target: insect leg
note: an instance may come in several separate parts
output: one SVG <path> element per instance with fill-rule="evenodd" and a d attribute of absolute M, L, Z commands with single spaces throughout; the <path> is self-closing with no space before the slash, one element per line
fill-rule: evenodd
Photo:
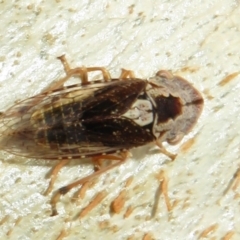
<path fill-rule="evenodd" d="M 93 163 L 95 170 L 96 171 L 100 170 L 100 169 L 102 166 L 102 160 L 112 160 L 110 161 L 116 160 L 118 161 L 122 159 L 123 158 L 120 158 L 114 155 L 100 155 L 92 157 L 92 159 L 91 159 Z"/>
<path fill-rule="evenodd" d="M 173 154 L 169 152 L 163 147 L 162 143 L 158 140 L 155 142 L 156 144 L 159 148 L 161 152 L 170 158 L 172 159 L 170 160 L 174 160 L 176 156 L 176 154 Z"/>
<path fill-rule="evenodd" d="M 93 173 L 86 177 L 72 183 L 64 187 L 60 188 L 51 200 L 52 210 L 52 216 L 56 215 L 57 214 L 56 205 L 60 197 L 60 196 L 65 194 L 73 188 L 79 185 L 81 185 L 102 174 L 118 166 L 119 166 L 125 162 L 129 155 L 129 152 L 123 152 L 122 151 L 121 156 L 108 155 L 104 155 L 94 156 L 95 161 L 96 159 L 100 160 L 100 159 L 104 160 L 106 159 L 116 161 L 117 159 L 117 162 L 101 169 Z"/>
<path fill-rule="evenodd" d="M 88 176 L 70 184 L 66 186 L 59 189 L 60 194 L 65 194 L 73 188 L 84 183 L 109 170 L 124 163 L 128 156 L 128 153 L 125 153 L 120 157 L 112 155 L 102 155 L 93 157 L 96 159 L 97 157 L 99 161 L 100 159 L 105 160 L 107 160 L 106 159 L 114 161 L 116 160 L 119 162 L 110 165 L 110 166 L 105 167 L 101 169 L 96 172 L 95 172 Z"/>
<path fill-rule="evenodd" d="M 89 68 L 84 67 L 80 67 L 72 69 L 70 67 L 65 57 L 65 55 L 63 55 L 57 58 L 63 63 L 64 69 L 68 78 L 73 76 L 75 75 L 79 75 L 83 83 L 87 84 L 89 82 L 88 79 L 87 73 L 89 72 L 96 71 L 101 71 L 102 75 L 103 75 L 103 79 L 106 81 L 110 81 L 111 79 L 111 77 L 108 71 L 103 67 L 87 67 Z"/>
<path fill-rule="evenodd" d="M 120 70 L 122 70 L 121 74 L 119 78 L 121 79 L 128 78 L 136 78 L 134 72 L 130 70 L 122 69 Z"/>
<path fill-rule="evenodd" d="M 50 174 L 51 175 L 50 178 L 49 186 L 48 187 L 44 194 L 45 195 L 49 194 L 51 192 L 55 181 L 58 173 L 61 169 L 63 167 L 71 160 L 69 159 L 63 159 L 65 160 L 61 160 L 52 170 Z"/>
<path fill-rule="evenodd" d="M 45 92 L 50 92 L 55 90 L 56 89 L 63 87 L 64 83 L 70 78 L 74 76 L 78 76 L 81 79 L 82 85 L 86 85 L 89 84 L 88 76 L 88 72 L 95 71 L 101 71 L 103 75 L 104 81 L 109 81 L 111 80 L 111 76 L 110 75 L 106 69 L 102 67 L 92 67 L 88 68 L 84 67 L 79 67 L 72 69 L 70 67 L 64 55 L 57 58 L 62 62 L 62 63 L 64 67 L 64 71 L 66 72 L 66 76 L 56 82 L 53 82 L 46 90 L 45 88 Z"/>
<path fill-rule="evenodd" d="M 79 76 L 81 80 L 83 85 L 89 84 L 88 73 L 88 72 L 99 71 L 102 73 L 104 81 L 106 82 L 111 80 L 112 79 L 108 71 L 103 67 L 79 67 L 71 69 L 66 59 L 65 55 L 63 55 L 57 58 L 62 62 L 64 69 L 65 73 L 66 71 L 66 76 L 58 81 L 49 86 L 47 90 L 46 88 L 46 91 L 52 91 L 61 87 L 63 87 L 64 83 L 70 78 L 74 76 Z M 135 78 L 133 71 L 122 69 L 122 74 L 121 72 L 120 78 Z"/>
<path fill-rule="evenodd" d="M 103 76 L 103 79 L 106 81 L 111 81 L 111 77 L 108 71 L 103 67 L 88 67 L 90 68 L 86 68 L 87 72 L 96 71 L 101 71 Z"/>

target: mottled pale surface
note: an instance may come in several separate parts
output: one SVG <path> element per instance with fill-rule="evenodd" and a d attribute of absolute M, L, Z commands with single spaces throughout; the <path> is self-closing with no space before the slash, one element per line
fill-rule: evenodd
<path fill-rule="evenodd" d="M 28 240 L 33 239 L 60 239 L 64 235 L 67 240 L 80 239 L 142 239 L 148 232 L 153 239 L 182 240 L 198 239 L 204 236 L 208 239 L 240 239 L 240 217 L 239 198 L 240 188 L 234 179 L 240 163 L 239 156 L 240 102 L 239 98 L 240 78 L 240 53 L 239 49 L 240 37 L 240 7 L 238 1 L 220 0 L 206 1 L 202 0 L 188 1 L 133 1 L 71 1 L 67 0 L 45 1 L 37 0 L 33 5 L 23 1 L 0 1 L 0 80 L 1 112 L 18 101 L 38 93 L 51 82 L 64 74 L 62 66 L 56 57 L 65 54 L 72 66 L 106 66 L 114 77 L 118 77 L 121 67 L 134 70 L 137 76 L 144 78 L 152 76 L 160 69 L 169 69 L 187 79 L 204 94 L 205 104 L 203 113 L 196 126 L 181 144 L 168 149 L 179 154 L 172 164 L 166 156 L 148 150 L 152 147 L 146 147 L 132 151 L 133 156 L 126 164 L 101 177 L 93 187 L 88 190 L 83 200 L 72 201 L 73 191 L 63 197 L 58 204 L 59 215 L 50 218 L 50 195 L 44 197 L 43 192 L 47 188 L 49 179 L 45 177 L 55 163 L 47 161 L 23 159 L 1 152 L 0 171 L 0 239 Z M 91 172 L 91 165 L 80 164 L 76 161 L 63 168 L 53 189 L 56 189 Z M 162 193 L 160 196 L 158 208 L 155 217 L 150 217 L 159 183 L 155 175 L 162 170 L 168 181 L 168 193 L 171 205 L 175 202 L 172 212 L 168 212 Z M 119 194 L 124 185 L 125 179 L 134 174 L 134 180 L 127 188 L 126 194 L 128 199 L 124 208 L 118 215 L 109 215 L 109 205 Z M 82 219 L 74 219 L 96 194 L 104 189 L 109 193 L 102 203 Z M 124 219 L 123 215 L 129 205 L 135 209 L 128 218 Z"/>

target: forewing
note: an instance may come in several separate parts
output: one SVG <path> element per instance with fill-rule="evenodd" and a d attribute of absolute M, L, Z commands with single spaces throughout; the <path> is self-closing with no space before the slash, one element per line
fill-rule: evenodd
<path fill-rule="evenodd" d="M 129 148 L 133 146 L 128 144 L 125 137 L 129 134 L 122 135 L 122 144 L 111 136 L 106 133 L 106 128 L 103 128 L 97 132 L 84 128 L 78 130 L 78 134 L 79 138 L 74 141 L 69 141 L 70 138 L 66 138 L 66 128 L 79 125 L 82 120 L 87 121 L 89 125 L 96 123 L 97 118 L 99 123 L 104 119 L 112 118 L 113 114 L 117 118 L 129 108 L 144 88 L 146 83 L 138 79 L 132 79 L 130 80 L 114 81 L 107 83 L 100 83 L 83 86 L 76 85 L 56 90 L 50 93 L 43 93 L 18 103 L 3 114 L 1 119 L 4 129 L 1 133 L 2 137 L 1 148 L 14 154 L 40 158 L 78 157 L 84 155 L 89 156 L 104 153 L 114 152 L 119 149 Z M 61 134 L 65 135 L 65 139 L 61 141 L 56 136 Z M 55 135 L 55 142 L 48 138 L 50 134 Z M 124 120 L 120 120 L 118 128 L 120 129 Z M 108 132 L 111 125 L 108 121 Z M 108 143 L 116 141 L 114 145 Z M 51 132 L 54 128 L 55 133 Z"/>
<path fill-rule="evenodd" d="M 129 79 L 129 80 L 118 81 L 108 85 L 94 92 L 94 96 L 90 98 L 85 99 L 83 102 L 82 114 L 82 119 L 87 119 L 111 116 L 119 116 L 128 110 L 130 106 L 134 103 L 137 98 L 146 86 L 146 82 L 142 80 L 138 79 L 132 79 L 134 80 Z"/>

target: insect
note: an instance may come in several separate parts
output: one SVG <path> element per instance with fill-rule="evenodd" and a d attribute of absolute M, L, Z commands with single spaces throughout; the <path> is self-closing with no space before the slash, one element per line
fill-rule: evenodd
<path fill-rule="evenodd" d="M 161 144 L 165 141 L 170 144 L 176 144 L 192 129 L 200 115 L 203 107 L 203 99 L 201 95 L 191 84 L 181 77 L 173 76 L 170 72 L 164 71 L 157 72 L 156 76 L 152 77 L 147 80 L 136 78 L 133 72 L 123 69 L 120 77 L 113 80 L 105 69 L 100 67 L 87 68 L 83 67 L 71 69 L 64 56 L 59 57 L 63 65 L 67 76 L 50 85 L 43 93 L 19 102 L 2 114 L 0 120 L 2 125 L 1 136 L 1 149 L 16 155 L 35 158 L 48 159 L 61 159 L 65 161 L 62 165 L 58 165 L 53 171 L 52 184 L 61 166 L 72 159 L 79 159 L 89 157 L 98 163 L 105 159 L 118 160 L 109 166 L 98 170 L 91 175 L 76 182 L 60 189 L 58 194 L 64 194 L 76 185 L 81 184 L 106 171 L 121 164 L 128 157 L 127 150 L 153 142 L 159 147 L 161 152 L 174 159 L 175 155 L 168 152 Z M 92 71 L 101 71 L 104 80 L 88 81 L 88 73 Z M 63 84 L 73 76 L 79 76 L 82 83 L 68 86 Z"/>

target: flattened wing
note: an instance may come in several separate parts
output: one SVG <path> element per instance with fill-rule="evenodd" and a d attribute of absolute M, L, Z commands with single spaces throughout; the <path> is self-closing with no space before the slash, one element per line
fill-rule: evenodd
<path fill-rule="evenodd" d="M 83 101 L 82 114 L 83 112 L 82 118 L 87 119 L 99 117 L 106 117 L 112 115 L 118 116 L 122 114 L 127 111 L 137 98 L 146 86 L 146 82 L 142 80 L 135 79 L 133 80 L 128 80 L 115 82 L 109 85 L 94 92 L 94 94 L 91 98 L 87 98 L 87 99 Z"/>
<path fill-rule="evenodd" d="M 117 150 L 130 148 L 134 146 L 142 145 L 140 136 L 146 136 L 146 131 L 139 127 L 129 120 L 121 117 L 121 114 L 125 112 L 133 103 L 145 87 L 146 83 L 138 79 L 128 79 L 125 81 L 115 81 L 103 84 L 93 84 L 83 87 L 76 85 L 54 91 L 49 95 L 44 93 L 20 102 L 6 112 L 0 120 L 5 129 L 1 132 L 2 138 L 1 147 L 5 150 L 17 155 L 40 158 L 53 159 L 60 157 L 71 157 L 76 158 L 83 155 L 88 156 L 113 152 Z"/>

